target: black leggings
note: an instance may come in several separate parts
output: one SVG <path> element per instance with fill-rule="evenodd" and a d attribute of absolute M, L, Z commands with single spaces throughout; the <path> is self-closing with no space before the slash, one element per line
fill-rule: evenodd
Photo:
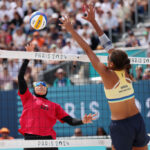
<path fill-rule="evenodd" d="M 41 140 L 44 139 L 42 140 L 54 139 L 50 136 L 42 136 L 29 134 L 25 134 L 24 139 L 27 140 Z M 56 147 L 52 147 L 54 148 L 24 148 L 24 150 L 58 150 L 58 148 Z"/>

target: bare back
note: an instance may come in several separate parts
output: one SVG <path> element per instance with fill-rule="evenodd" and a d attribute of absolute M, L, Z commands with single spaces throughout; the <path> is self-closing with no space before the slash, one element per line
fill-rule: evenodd
<path fill-rule="evenodd" d="M 133 97 L 125 96 L 129 98 L 128 99 L 124 99 L 124 100 L 110 102 L 108 101 L 111 112 L 111 119 L 114 120 L 119 120 L 127 118 L 136 114 L 139 112 L 138 108 L 136 106 L 135 102 L 135 98 L 132 96 Z M 124 73 L 119 73 L 120 75 L 120 78 L 115 71 L 110 70 L 109 69 L 107 73 L 104 77 L 103 75 L 103 81 L 105 89 L 106 90 L 108 91 L 108 95 L 113 89 L 114 91 L 114 88 L 116 89 L 120 86 L 122 78 L 127 79 L 129 78 L 128 74 L 123 70 L 122 72 Z M 125 81 L 129 84 L 133 84 L 131 83 L 129 83 L 131 82 L 127 80 Z M 125 87 L 126 85 L 123 85 L 122 87 L 121 88 Z M 121 76 L 121 74 L 122 74 L 124 75 Z M 115 85 L 117 87 L 114 87 Z M 128 93 L 128 91 L 125 92 Z M 131 86 L 130 89 L 131 91 Z M 123 93 L 123 90 L 122 89 L 122 91 Z M 106 96 L 107 98 L 107 95 Z"/>

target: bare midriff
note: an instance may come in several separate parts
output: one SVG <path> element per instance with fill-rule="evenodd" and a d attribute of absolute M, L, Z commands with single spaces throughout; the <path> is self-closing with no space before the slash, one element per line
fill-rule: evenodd
<path fill-rule="evenodd" d="M 139 113 L 139 111 L 135 103 L 135 99 L 133 97 L 132 99 L 126 100 L 122 102 L 119 102 L 109 103 L 109 105 L 111 112 L 111 119 L 114 120 L 120 120 L 125 119 L 129 117 L 133 116 Z"/>

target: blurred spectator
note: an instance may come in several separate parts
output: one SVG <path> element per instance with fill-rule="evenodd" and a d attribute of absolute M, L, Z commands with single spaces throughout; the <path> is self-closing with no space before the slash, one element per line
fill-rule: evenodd
<path fill-rule="evenodd" d="M 9 16 L 10 14 L 10 13 L 7 8 L 6 5 L 7 4 L 2 3 L 0 6 L 0 12 L 1 16 L 0 14 L 0 20 L 4 21 L 3 20 L 5 15 Z"/>
<path fill-rule="evenodd" d="M 107 12 L 111 10 L 111 4 L 110 0 L 104 0 L 101 6 L 101 8 L 104 12 L 108 13 Z"/>
<path fill-rule="evenodd" d="M 48 68 L 52 68 L 59 64 L 60 62 L 61 61 L 54 60 L 50 60 L 48 63 L 47 69 Z M 58 50 L 56 45 L 54 44 L 52 44 L 49 50 L 50 53 L 60 53 Z"/>
<path fill-rule="evenodd" d="M 31 74 L 33 78 L 34 81 L 40 80 L 38 78 L 40 73 L 42 73 L 46 68 L 46 64 L 45 62 L 44 64 L 42 60 L 34 60 L 34 63 L 32 65 L 30 71 L 31 69 Z M 29 76 L 28 74 L 27 76 Z M 29 71 L 29 73 L 30 73 L 30 72 Z M 26 77 L 26 74 L 25 75 Z"/>
<path fill-rule="evenodd" d="M 45 0 L 41 2 L 41 7 L 40 11 L 44 13 L 49 17 L 53 14 L 53 9 L 48 5 L 51 4 L 47 1 Z"/>
<path fill-rule="evenodd" d="M 32 84 L 35 80 L 33 78 L 32 73 L 31 75 L 32 71 L 30 67 L 27 67 L 27 69 L 24 77 L 26 81 L 29 88 L 32 88 Z"/>
<path fill-rule="evenodd" d="M 41 37 L 38 31 L 37 31 L 33 33 L 33 38 L 31 42 L 31 43 L 36 45 L 40 47 L 42 47 L 44 45 L 45 41 L 43 37 Z"/>
<path fill-rule="evenodd" d="M 31 26 L 30 25 L 29 20 L 30 22 L 30 16 L 32 15 L 32 11 L 30 9 L 27 13 L 27 14 L 24 18 L 23 20 L 24 24 L 24 29 L 26 34 L 28 34 L 33 30 Z"/>
<path fill-rule="evenodd" d="M 104 23 L 106 16 L 106 15 L 103 10 L 102 10 L 100 6 L 102 5 L 98 2 L 95 4 L 95 8 L 96 12 L 95 15 L 97 22 L 99 22 L 100 27 L 103 29 L 104 29 Z"/>
<path fill-rule="evenodd" d="M 142 66 L 138 65 L 136 68 L 136 80 L 142 80 L 143 76 L 142 73 L 143 75 L 143 70 Z"/>
<path fill-rule="evenodd" d="M 62 49 L 62 54 L 78 54 L 78 50 L 73 44 L 72 39 L 68 39 L 70 38 L 66 39 L 66 47 L 65 45 Z"/>
<path fill-rule="evenodd" d="M 131 22 L 132 24 L 130 5 L 125 5 L 124 1 L 122 0 L 120 0 L 117 6 L 117 8 L 115 7 L 115 3 L 112 3 L 112 8 L 113 6 L 112 11 L 112 12 L 117 18 L 119 23 L 120 29 L 120 31 L 124 31 L 123 30 L 124 25 L 126 29 L 127 30 L 131 28 Z"/>
<path fill-rule="evenodd" d="M 51 24 L 50 24 L 49 28 L 50 30 L 49 31 L 51 35 L 51 39 L 55 41 L 56 40 L 57 40 L 59 35 L 58 32 L 59 32 L 58 28 L 57 28 L 55 23 Z M 53 20 L 54 22 L 54 19 Z"/>
<path fill-rule="evenodd" d="M 118 33 L 119 22 L 118 21 L 117 17 L 113 15 L 111 11 L 108 11 L 107 14 L 107 16 L 105 20 L 104 27 L 104 31 L 108 36 L 109 34 L 109 29 L 112 29 L 112 35 L 114 33 Z"/>
<path fill-rule="evenodd" d="M 91 47 L 94 51 L 95 50 L 98 48 L 100 42 L 98 37 L 96 33 L 93 31 L 91 35 Z"/>
<path fill-rule="evenodd" d="M 20 66 L 18 62 L 18 59 L 14 59 L 16 60 L 9 60 L 8 63 L 8 71 L 10 75 L 13 79 L 13 86 L 14 88 L 18 88 L 17 85 L 17 79 L 18 73 Z"/>
<path fill-rule="evenodd" d="M 71 137 L 75 137 L 84 136 L 82 134 L 82 130 L 79 128 L 75 128 L 74 133 L 75 134 Z"/>
<path fill-rule="evenodd" d="M 145 69 L 143 76 L 143 80 L 150 80 L 150 68 L 146 68 L 148 69 Z"/>
<path fill-rule="evenodd" d="M 143 14 L 144 15 L 147 10 L 148 2 L 147 0 L 137 0 L 138 9 L 138 13 L 141 14 Z"/>
<path fill-rule="evenodd" d="M 3 72 L 0 72 L 0 89 L 3 90 L 9 90 L 13 89 L 13 79 L 11 75 L 10 75 L 8 71 L 8 67 L 6 66 L 3 67 Z"/>
<path fill-rule="evenodd" d="M 107 134 L 103 127 L 99 127 L 97 130 L 97 131 L 96 135 L 99 136 L 107 135 Z"/>
<path fill-rule="evenodd" d="M 147 44 L 147 46 L 149 42 L 150 44 L 150 25 L 147 25 L 146 27 L 145 40 L 144 44 Z"/>
<path fill-rule="evenodd" d="M 15 30 L 17 31 L 13 34 L 13 38 L 14 46 L 19 49 L 23 49 L 24 46 L 26 42 L 26 36 L 23 32 L 22 28 L 19 27 Z"/>
<path fill-rule="evenodd" d="M 12 37 L 9 32 L 9 31 L 0 30 L 0 48 L 3 49 L 7 49 L 9 45 L 10 45 L 12 41 Z"/>
<path fill-rule="evenodd" d="M 33 4 L 32 0 L 27 0 L 26 3 L 27 1 L 26 5 L 27 3 L 26 8 L 26 9 L 24 13 L 25 17 L 28 13 L 28 11 L 32 11 L 30 12 L 34 13 L 32 12 L 36 11 L 33 5 Z"/>
<path fill-rule="evenodd" d="M 129 34 L 128 42 L 127 40 L 126 47 L 132 47 L 141 46 L 140 42 L 135 36 L 133 31 L 129 31 L 128 36 Z"/>
<path fill-rule="evenodd" d="M 0 140 L 9 140 L 7 139 L 11 140 L 15 138 L 10 136 L 9 137 L 10 131 L 8 128 L 4 127 L 0 129 L 0 133 L 1 135 Z"/>
<path fill-rule="evenodd" d="M 16 3 L 17 4 L 16 9 L 19 14 L 21 17 L 22 19 L 24 16 L 23 3 L 23 1 L 19 0 L 17 0 Z"/>
<path fill-rule="evenodd" d="M 1 25 L 2 30 L 3 30 L 7 31 L 9 27 L 10 23 L 10 20 L 8 15 L 6 14 L 5 14 L 1 23 L 2 27 Z"/>
<path fill-rule="evenodd" d="M 59 87 L 70 86 L 71 84 L 71 83 L 70 79 L 66 77 L 66 73 L 62 68 L 58 68 L 60 69 L 57 69 L 55 76 L 56 74 L 56 78 L 53 84 L 54 87 Z"/>
<path fill-rule="evenodd" d="M 17 11 L 15 11 L 14 14 L 14 18 L 10 23 L 12 24 L 10 26 L 13 31 L 16 27 L 21 27 L 22 24 L 23 26 L 23 20 Z"/>

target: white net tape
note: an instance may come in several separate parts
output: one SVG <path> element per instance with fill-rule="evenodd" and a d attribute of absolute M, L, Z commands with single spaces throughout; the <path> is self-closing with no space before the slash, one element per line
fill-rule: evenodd
<path fill-rule="evenodd" d="M 87 55 L 77 55 L 65 54 L 53 53 L 37 52 L 28 52 L 16 51 L 12 51 L 0 50 L 0 58 L 17 59 L 27 59 L 46 60 L 50 60 L 67 61 L 77 61 L 86 62 L 90 62 L 89 57 L 88 59 Z M 146 57 L 129 57 L 131 62 L 131 64 L 150 64 L 150 58 Z M 107 63 L 107 56 L 97 56 L 100 58 L 101 62 L 106 63 Z"/>
<path fill-rule="evenodd" d="M 79 147 L 94 146 L 92 147 L 96 146 L 100 146 L 111 147 L 111 143 L 110 139 L 78 139 L 62 140 L 23 140 L 20 139 L 16 140 L 4 140 L 0 141 L 0 149 L 9 148 L 34 148 L 51 147 Z"/>
<path fill-rule="evenodd" d="M 100 146 L 107 147 L 111 147 L 111 141 L 110 136 L 83 136 L 81 137 L 74 137 L 76 138 L 68 137 L 60 137 L 55 140 L 25 140 L 21 139 L 7 140 L 1 140 L 0 143 L 0 149 L 15 148 L 34 148 L 51 147 L 93 147 L 97 146 L 102 147 Z M 147 144 L 150 145 L 150 142 Z"/>

